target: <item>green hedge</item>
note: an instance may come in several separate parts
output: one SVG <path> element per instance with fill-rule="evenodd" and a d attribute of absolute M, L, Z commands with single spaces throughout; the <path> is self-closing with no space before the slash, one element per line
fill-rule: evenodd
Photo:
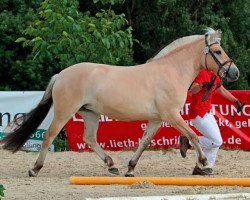
<path fill-rule="evenodd" d="M 1 183 L 0 185 L 0 200 L 2 196 L 3 198 L 4 196 L 4 192 L 3 192 L 5 189 L 3 185 Z"/>

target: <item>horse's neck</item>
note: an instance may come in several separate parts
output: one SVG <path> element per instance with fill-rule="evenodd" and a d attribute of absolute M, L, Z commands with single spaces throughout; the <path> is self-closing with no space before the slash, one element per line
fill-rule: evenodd
<path fill-rule="evenodd" d="M 168 54 L 160 59 L 158 61 L 167 72 L 168 68 L 174 67 L 178 72 L 183 83 L 185 88 L 189 88 L 190 85 L 198 74 L 201 68 L 201 60 L 203 55 L 203 49 L 204 45 L 202 40 L 200 40 L 196 42 L 188 45 L 184 48 L 173 51 Z"/>

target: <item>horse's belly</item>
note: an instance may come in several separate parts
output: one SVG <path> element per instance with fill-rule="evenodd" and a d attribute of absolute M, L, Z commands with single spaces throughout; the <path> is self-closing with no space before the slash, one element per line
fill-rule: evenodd
<path fill-rule="evenodd" d="M 159 113 L 157 113 L 155 109 L 151 106 L 143 106 L 142 104 L 134 105 L 129 104 L 125 105 L 121 104 L 119 105 L 115 105 L 115 103 L 111 105 L 106 104 L 102 104 L 94 105 L 90 106 L 89 109 L 101 114 L 105 115 L 113 119 L 129 121 L 140 120 L 155 120 L 159 119 Z"/>
<path fill-rule="evenodd" d="M 115 112 L 117 113 L 109 112 L 104 112 L 104 116 L 105 115 L 113 119 L 128 121 L 145 120 L 158 120 L 159 118 L 159 116 L 155 113 L 134 113 L 136 112 L 127 113 L 121 112 L 123 113 Z"/>

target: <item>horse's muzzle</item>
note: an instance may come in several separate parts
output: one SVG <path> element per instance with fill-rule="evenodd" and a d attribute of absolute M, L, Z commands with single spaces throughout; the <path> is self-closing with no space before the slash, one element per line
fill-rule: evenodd
<path fill-rule="evenodd" d="M 224 73 L 224 78 L 222 74 L 222 77 L 228 82 L 233 82 L 237 80 L 238 80 L 240 73 L 238 69 L 234 63 L 232 63 L 231 66 L 226 69 L 223 73 Z"/>
<path fill-rule="evenodd" d="M 234 65 L 232 65 L 227 74 L 228 79 L 232 80 L 230 81 L 234 81 L 238 80 L 238 79 L 240 75 L 239 69 Z"/>

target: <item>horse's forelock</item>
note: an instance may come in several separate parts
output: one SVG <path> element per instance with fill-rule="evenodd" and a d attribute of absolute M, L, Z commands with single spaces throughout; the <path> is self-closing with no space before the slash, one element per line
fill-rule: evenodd
<path fill-rule="evenodd" d="M 220 44 L 222 32 L 221 30 L 215 30 L 209 27 L 205 29 L 206 33 L 204 33 L 208 36 L 207 39 L 208 44 L 211 44 L 217 42 Z"/>

